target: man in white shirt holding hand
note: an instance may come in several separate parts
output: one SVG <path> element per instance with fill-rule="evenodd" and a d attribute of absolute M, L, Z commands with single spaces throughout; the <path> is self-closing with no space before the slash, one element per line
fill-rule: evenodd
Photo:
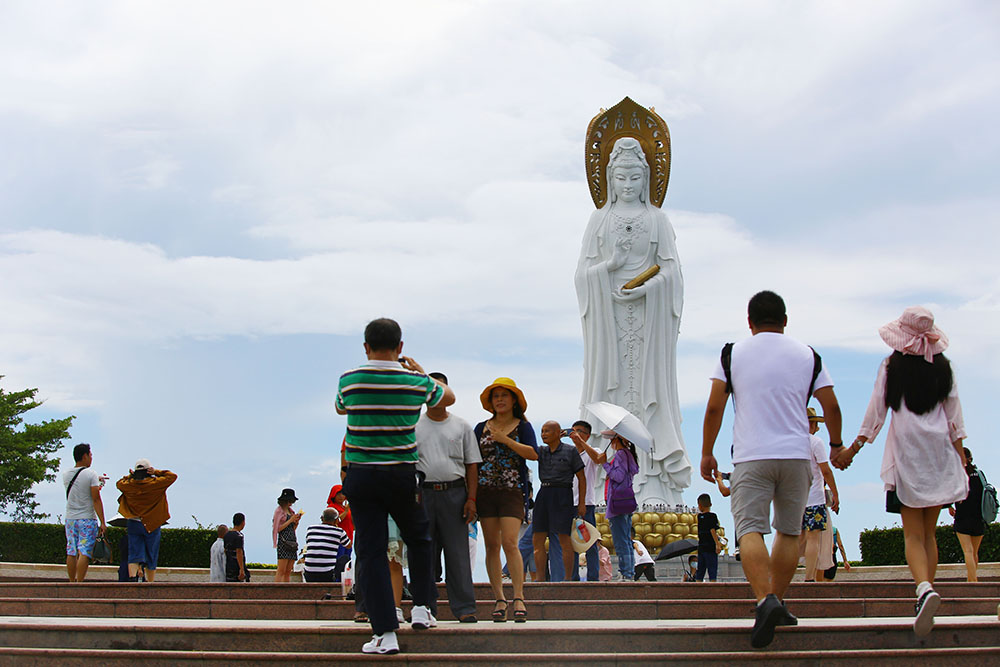
<path fill-rule="evenodd" d="M 798 537 L 810 487 L 810 437 L 806 407 L 811 395 L 822 405 L 832 450 L 841 449 L 841 415 L 831 379 L 814 350 L 783 333 L 788 321 L 784 301 L 775 292 L 765 291 L 755 294 L 748 303 L 748 321 L 752 337 L 724 347 L 715 371 L 703 425 L 702 478 L 714 484 L 718 466 L 713 451 L 730 393 L 734 400 L 733 459 L 734 469 L 731 480 L 731 501 L 742 565 L 757 601 L 755 624 L 751 633 L 751 645 L 760 649 L 773 641 L 775 625 L 797 625 L 797 619 L 789 613 L 782 600 L 798 563 Z M 763 539 L 770 531 L 769 521 L 772 502 L 774 509 L 773 526 L 776 532 L 770 555 Z"/>

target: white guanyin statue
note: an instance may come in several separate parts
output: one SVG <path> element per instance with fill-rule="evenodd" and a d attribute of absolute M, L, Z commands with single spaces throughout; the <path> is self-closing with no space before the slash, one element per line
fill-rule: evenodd
<path fill-rule="evenodd" d="M 655 438 L 651 452 L 639 450 L 640 470 L 634 481 L 639 506 L 682 504 L 682 490 L 690 486 L 692 467 L 683 443 L 676 374 L 676 351 L 683 301 L 683 282 L 673 229 L 667 217 L 650 199 L 650 165 L 638 139 L 625 135 L 615 141 L 607 161 L 605 201 L 591 216 L 584 235 L 575 279 L 584 339 L 584 381 L 581 405 L 601 400 L 620 405 L 641 419 Z M 635 289 L 622 289 L 625 284 L 654 265 L 659 265 L 659 272 Z M 593 416 L 582 409 L 583 418 L 593 422 Z"/>

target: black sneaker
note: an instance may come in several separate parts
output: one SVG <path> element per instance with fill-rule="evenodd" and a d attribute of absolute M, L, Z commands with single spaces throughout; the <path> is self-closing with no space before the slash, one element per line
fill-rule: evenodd
<path fill-rule="evenodd" d="M 798 626 L 798 619 L 788 611 L 786 602 L 782 602 L 783 615 L 781 616 L 776 624 L 778 626 Z"/>
<path fill-rule="evenodd" d="M 940 595 L 931 588 L 921 596 L 915 606 L 915 610 L 914 631 L 917 637 L 922 637 L 928 635 L 933 628 L 934 622 L 934 615 L 940 604 L 941 600 Z"/>
<path fill-rule="evenodd" d="M 762 603 L 756 606 L 755 615 L 755 623 L 751 632 L 751 645 L 755 648 L 763 648 L 769 645 L 773 640 L 774 630 L 780 619 L 784 618 L 785 612 L 782 604 L 774 594 L 768 594 Z"/>

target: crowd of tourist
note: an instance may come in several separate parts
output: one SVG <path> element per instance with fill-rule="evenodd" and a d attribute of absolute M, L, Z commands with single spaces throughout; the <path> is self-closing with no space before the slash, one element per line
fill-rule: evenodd
<path fill-rule="evenodd" d="M 523 594 L 526 571 L 535 581 L 579 579 L 582 566 L 590 582 L 611 579 L 608 551 L 595 539 L 580 541 L 573 531 L 594 527 L 598 469 L 607 477 L 604 499 L 620 580 L 655 579 L 654 558 L 632 531 L 632 514 L 638 509 L 632 482 L 640 467 L 635 444 L 613 429 L 599 431 L 582 419 L 567 430 L 553 420 L 542 424 L 540 445 L 526 416 L 528 401 L 514 380 L 502 376 L 484 388 L 479 401 L 490 417 L 474 426 L 447 410 L 456 398 L 443 373 L 427 373 L 412 357 L 404 356 L 401 329 L 392 319 L 377 319 L 365 328 L 366 363 L 341 375 L 334 407 L 348 418 L 342 449 L 341 483 L 333 487 L 319 522 L 306 528 L 303 579 L 322 583 L 352 578 L 357 621 L 370 622 L 374 636 L 361 650 L 379 654 L 399 652 L 396 630 L 402 624 L 403 568 L 408 567 L 412 628 L 423 630 L 437 626 L 436 581 L 444 580 L 452 613 L 461 623 L 477 623 L 470 544 L 477 522 L 483 538 L 486 570 L 495 601 L 491 621 L 523 623 L 531 616 Z M 841 442 L 842 416 L 829 371 L 815 351 L 783 333 L 788 320 L 783 300 L 772 292 L 760 292 L 748 302 L 749 338 L 724 347 L 714 373 L 704 419 L 701 475 L 731 501 L 739 557 L 758 604 L 750 642 L 757 648 L 770 644 L 777 626 L 798 624 L 783 598 L 802 555 L 807 582 L 835 576 L 837 548 L 849 564 L 830 516 L 840 508 L 833 468 L 846 469 L 892 416 L 880 473 L 887 489 L 886 510 L 901 514 L 907 562 L 916 584 L 915 633 L 929 633 L 940 598 L 933 585 L 938 557 L 934 531 L 942 506 L 951 507 L 972 582 L 985 523 L 978 509 L 985 483 L 962 444 L 965 434 L 953 371 L 943 353 L 949 342 L 925 308 L 910 308 L 879 332 L 893 351 L 879 367 L 874 390 L 856 439 L 847 447 Z M 143 565 L 147 581 L 154 579 L 160 527 L 168 517 L 165 490 L 177 477 L 142 460 L 117 484 L 122 493 L 119 511 L 127 520 L 129 575 L 134 579 Z M 105 481 L 91 471 L 92 453 L 86 444 L 74 449 L 76 467 L 64 474 L 67 496 L 67 567 L 71 581 L 83 581 L 94 542 L 106 530 L 100 490 Z M 296 532 L 304 512 L 294 510 L 295 491 L 286 487 L 278 497 L 271 527 L 278 565 L 274 581 L 288 581 L 300 551 Z M 689 578 L 717 580 L 718 556 L 726 544 L 708 493 L 698 496 L 698 543 Z M 231 529 L 221 525 L 211 551 L 211 581 L 249 581 L 242 536 L 245 516 L 236 514 Z M 731 474 L 721 472 L 712 451 L 731 395 L 735 411 Z M 537 493 L 527 464 L 537 460 Z M 816 435 L 822 423 L 827 427 L 829 446 Z M 763 539 L 774 527 L 776 533 L 769 551 Z M 815 397 L 823 413 L 807 407 Z"/>

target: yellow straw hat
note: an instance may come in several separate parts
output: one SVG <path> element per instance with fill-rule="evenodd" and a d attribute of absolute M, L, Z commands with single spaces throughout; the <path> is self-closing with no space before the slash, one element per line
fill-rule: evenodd
<path fill-rule="evenodd" d="M 504 388 L 512 392 L 518 401 L 522 411 L 525 412 L 527 407 L 527 403 L 523 393 L 516 385 L 512 379 L 505 377 L 497 377 L 494 382 L 485 388 L 481 394 L 481 404 L 486 411 L 493 412 L 493 409 L 490 400 L 492 389 L 499 387 Z"/>
<path fill-rule="evenodd" d="M 825 422 L 824 416 L 818 415 L 815 409 L 811 407 L 807 407 L 807 412 L 808 418 L 810 422 Z"/>

